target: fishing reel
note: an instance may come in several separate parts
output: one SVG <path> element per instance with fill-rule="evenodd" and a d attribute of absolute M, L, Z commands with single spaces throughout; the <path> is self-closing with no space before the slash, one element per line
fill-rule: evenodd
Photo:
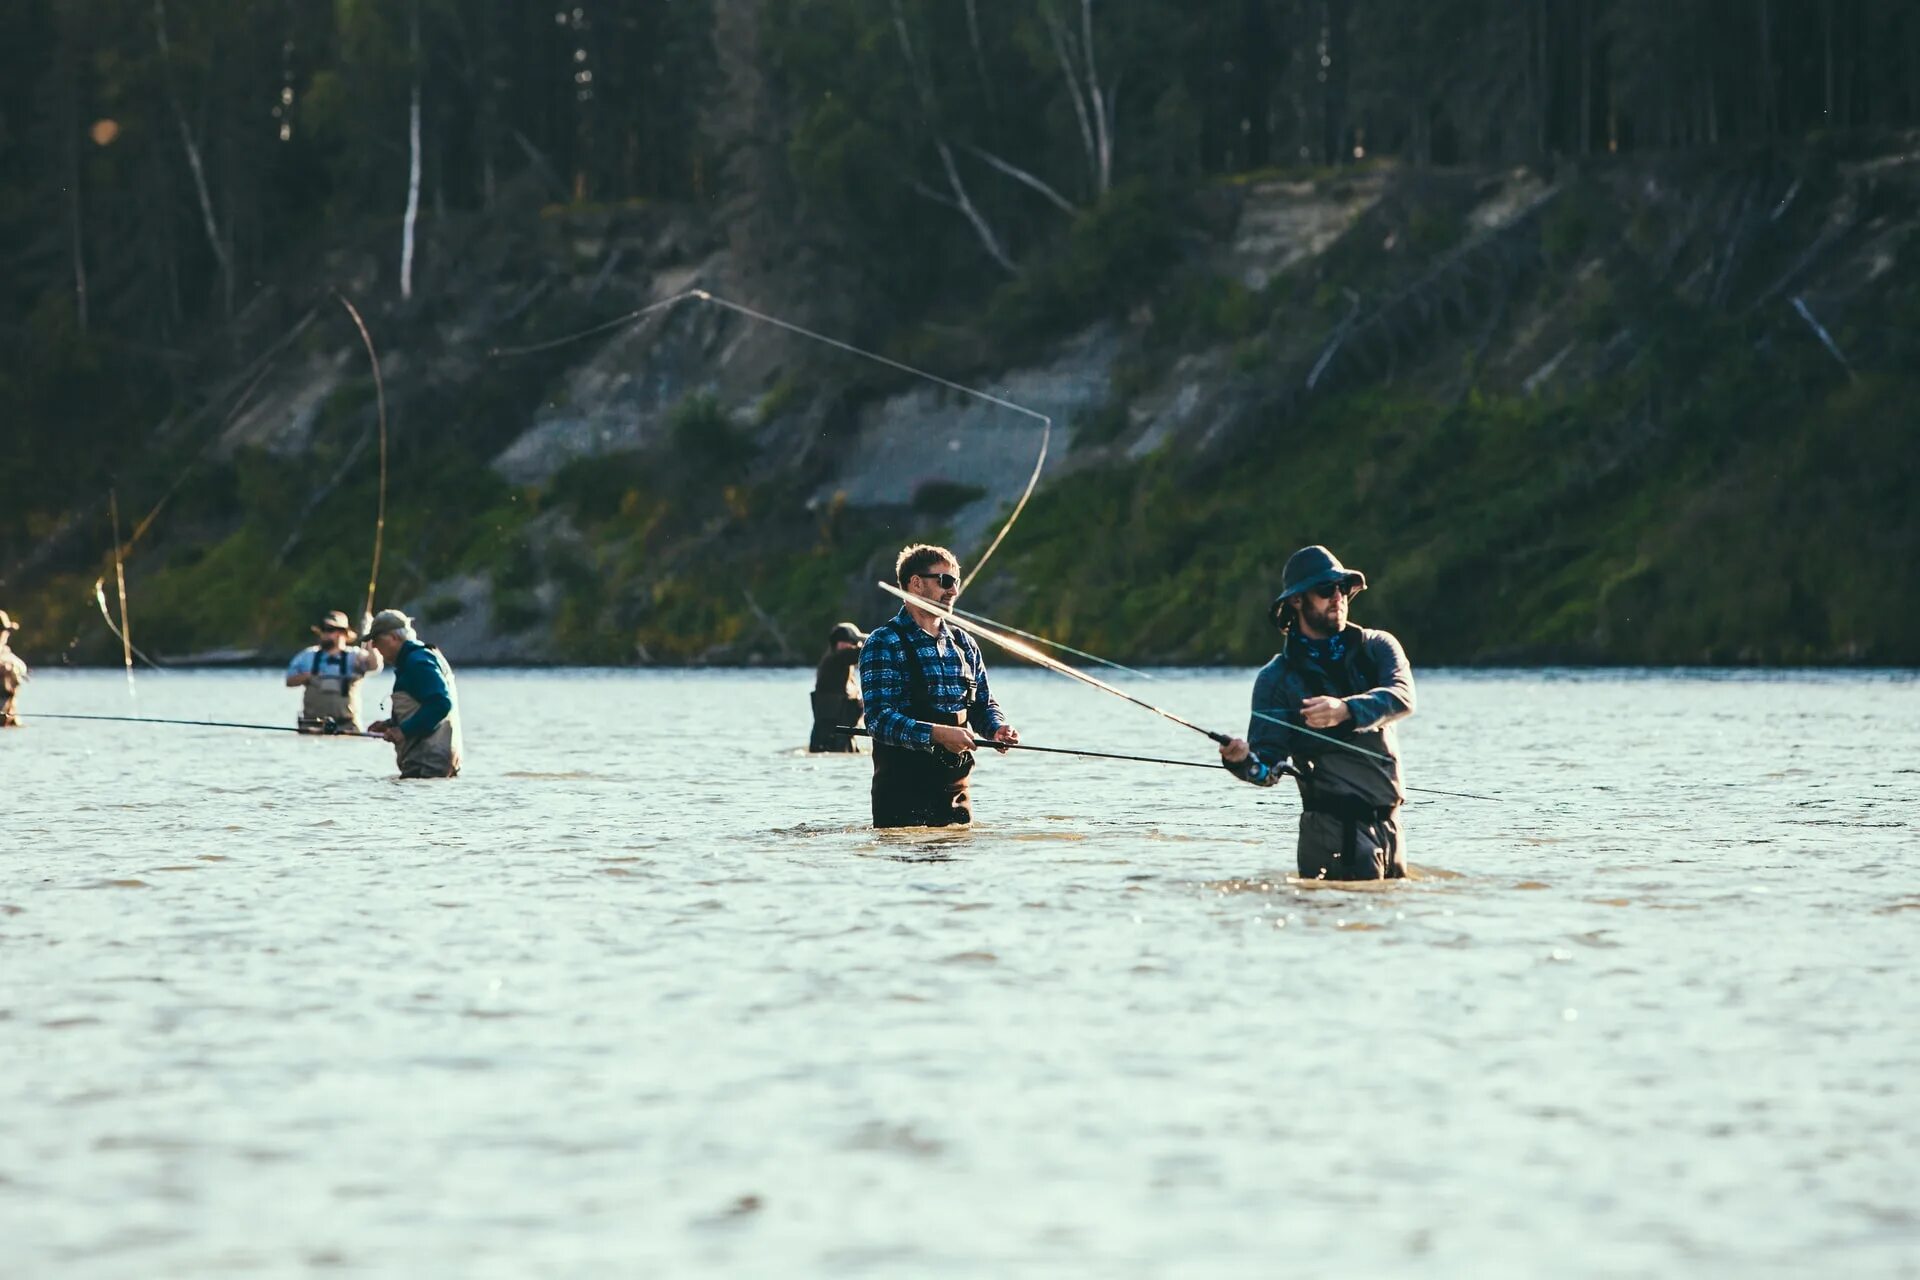
<path fill-rule="evenodd" d="M 326 736 L 334 736 L 357 734 L 358 731 L 348 724 L 331 717 L 314 717 L 302 716 L 297 718 L 296 729 L 303 734 Z"/>

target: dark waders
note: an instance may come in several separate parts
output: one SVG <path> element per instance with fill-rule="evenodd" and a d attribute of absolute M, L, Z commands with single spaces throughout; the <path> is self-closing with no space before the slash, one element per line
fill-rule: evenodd
<path fill-rule="evenodd" d="M 969 778 L 973 763 L 972 753 L 957 755 L 936 748 L 932 752 L 907 749 L 876 743 L 873 752 L 875 768 L 872 790 L 873 823 L 877 827 L 968 825 L 971 821 Z M 965 713 L 929 714 L 922 712 L 915 717 L 933 723 L 965 725 Z"/>
<path fill-rule="evenodd" d="M 1405 878 L 1406 867 L 1397 806 L 1372 806 L 1354 796 L 1318 794 L 1310 779 L 1303 777 L 1300 783 L 1303 800 L 1297 848 L 1298 874 L 1304 879 L 1365 880 Z"/>

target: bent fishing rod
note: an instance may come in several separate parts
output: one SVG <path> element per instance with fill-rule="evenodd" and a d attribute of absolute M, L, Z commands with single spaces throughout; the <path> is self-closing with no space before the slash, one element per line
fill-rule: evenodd
<path fill-rule="evenodd" d="M 953 610 L 934 601 L 911 594 L 896 586 L 881 582 L 876 584 L 884 591 L 977 637 L 988 640 L 1005 649 L 1038 665 L 1113 695 L 1173 722 L 1202 734 L 1223 746 L 1233 740 L 1225 735 L 1205 728 L 1104 682 L 994 629 L 1002 625 L 996 622 L 988 625 L 972 620 L 980 615 L 959 616 Z M 1317 731 L 1293 724 L 1267 713 L 1255 712 L 1256 716 L 1365 756 L 1391 763 L 1390 758 Z M 1407 791 L 1500 803 L 1502 798 L 1471 793 L 1407 786 Z"/>
<path fill-rule="evenodd" d="M 975 737 L 972 742 L 975 749 L 1018 750 L 1063 755 L 1214 770 L 1221 767 L 1213 763 L 1075 749 L 1042 746 L 1023 743 L 1005 743 Z M 873 738 L 869 730 L 836 725 L 834 732 L 848 736 Z M 1282 765 L 1277 771 L 1297 776 L 1297 771 L 1290 765 Z"/>
<path fill-rule="evenodd" d="M 381 735 L 347 729 L 335 721 L 329 720 L 316 732 L 293 726 L 148 717 L 110 716 L 63 713 L 36 713 L 21 718 L 27 719 L 65 720 L 155 724 L 277 732 L 289 732 L 314 736 L 342 737 L 385 741 Z"/>
<path fill-rule="evenodd" d="M 624 315 L 550 340 L 528 345 L 490 348 L 488 355 L 493 359 L 521 357 L 558 348 L 605 332 L 634 325 L 652 315 L 691 301 L 704 303 L 923 380 L 984 403 L 1031 419 L 1041 426 L 1041 439 L 1033 468 L 1007 519 L 974 562 L 973 581 L 999 548 L 1035 493 L 1049 454 L 1053 417 L 988 391 L 972 387 L 833 336 L 695 287 L 631 311 Z"/>

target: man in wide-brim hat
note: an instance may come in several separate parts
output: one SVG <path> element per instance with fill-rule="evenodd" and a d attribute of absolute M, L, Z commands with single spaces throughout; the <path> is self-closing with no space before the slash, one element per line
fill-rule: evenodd
<path fill-rule="evenodd" d="M 28 667 L 12 650 L 10 645 L 12 634 L 19 629 L 18 624 L 4 611 L 0 611 L 0 728 L 17 727 L 16 700 L 20 688 L 28 678 Z"/>
<path fill-rule="evenodd" d="M 1367 586 L 1364 574 L 1346 567 L 1323 545 L 1296 550 L 1283 569 L 1282 586 L 1268 616 L 1282 634 L 1281 650 L 1256 676 L 1249 735 L 1221 747 L 1222 761 L 1238 778 L 1268 787 L 1290 772 L 1296 775 L 1302 799 L 1297 850 L 1299 875 L 1313 879 L 1366 880 L 1403 877 L 1406 873 L 1405 843 L 1398 812 L 1404 798 L 1394 723 L 1414 712 L 1414 682 L 1405 652 L 1393 634 L 1349 624 L 1350 600 Z"/>
<path fill-rule="evenodd" d="M 303 688 L 302 709 L 295 725 L 304 733 L 360 733 L 360 680 L 383 669 L 381 656 L 369 646 L 355 644 L 358 635 L 342 610 L 335 609 L 322 614 L 310 627 L 318 642 L 295 655 L 286 669 L 286 686 Z"/>

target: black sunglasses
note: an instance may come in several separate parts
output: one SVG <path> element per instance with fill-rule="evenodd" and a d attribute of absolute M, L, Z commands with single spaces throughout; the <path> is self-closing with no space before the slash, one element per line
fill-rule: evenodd
<path fill-rule="evenodd" d="M 1312 594 L 1319 599 L 1325 601 L 1330 601 L 1342 595 L 1352 595 L 1346 583 L 1332 583 L 1319 586 L 1312 589 Z"/>
<path fill-rule="evenodd" d="M 943 589 L 956 589 L 960 583 L 960 579 L 956 574 L 944 573 L 918 573 L 910 576 L 924 578 L 935 582 Z"/>

